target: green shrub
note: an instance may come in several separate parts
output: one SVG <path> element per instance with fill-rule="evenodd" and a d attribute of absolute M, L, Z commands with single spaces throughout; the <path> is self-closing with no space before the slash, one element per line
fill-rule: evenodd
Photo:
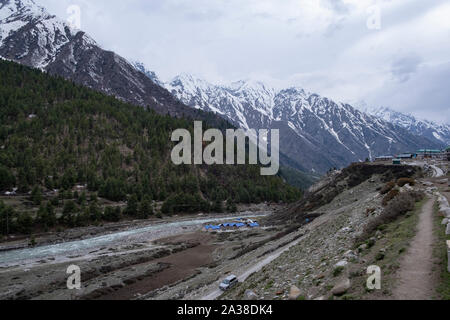
<path fill-rule="evenodd" d="M 345 268 L 341 266 L 337 267 L 333 270 L 333 276 L 335 277 L 339 276 L 343 272 Z"/>

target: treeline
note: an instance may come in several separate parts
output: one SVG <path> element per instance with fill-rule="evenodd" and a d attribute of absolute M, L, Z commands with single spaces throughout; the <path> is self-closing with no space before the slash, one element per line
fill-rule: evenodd
<path fill-rule="evenodd" d="M 57 189 L 60 194 L 71 190 L 78 185 L 86 185 L 89 193 L 97 193 L 100 197 L 115 201 L 128 201 L 135 198 L 139 204 L 146 200 L 164 202 L 164 213 L 211 211 L 221 202 L 238 203 L 254 203 L 263 201 L 290 202 L 298 199 L 302 195 L 299 190 L 286 184 L 278 177 L 265 177 L 260 175 L 259 167 L 254 165 L 238 166 L 175 166 L 170 159 L 170 153 L 174 145 L 170 140 L 172 132 L 180 127 L 193 131 L 193 120 L 179 119 L 157 114 L 153 111 L 127 104 L 114 98 L 47 74 L 8 61 L 0 61 L 0 191 L 10 191 L 16 187 L 19 194 L 26 194 L 38 187 L 42 193 Z"/>

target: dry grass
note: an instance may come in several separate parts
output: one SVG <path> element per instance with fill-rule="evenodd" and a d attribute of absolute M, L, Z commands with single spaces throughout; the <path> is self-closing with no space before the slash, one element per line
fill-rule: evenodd
<path fill-rule="evenodd" d="M 422 201 L 425 195 L 421 192 L 413 191 L 405 193 L 401 193 L 390 202 L 387 205 L 382 214 L 373 220 L 365 227 L 362 235 L 358 240 L 361 242 L 365 241 L 381 226 L 392 222 L 403 216 L 409 212 L 414 210 L 416 203 Z"/>
<path fill-rule="evenodd" d="M 396 185 L 395 181 L 391 181 L 387 183 L 386 182 L 385 187 L 384 185 L 380 191 L 380 194 L 384 195 L 391 191 Z"/>
<path fill-rule="evenodd" d="M 413 186 L 417 183 L 416 182 L 414 179 L 410 178 L 401 178 L 397 180 L 397 185 L 400 187 L 402 187 L 406 185 L 407 184 L 411 185 L 409 186 Z"/>

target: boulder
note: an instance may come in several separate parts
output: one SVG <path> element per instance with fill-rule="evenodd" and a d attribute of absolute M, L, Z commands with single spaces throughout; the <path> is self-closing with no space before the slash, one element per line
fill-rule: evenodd
<path fill-rule="evenodd" d="M 350 250 L 349 250 L 345 253 L 344 254 L 344 258 L 349 259 L 347 260 L 357 259 L 358 257 L 358 256 L 354 251 Z"/>
<path fill-rule="evenodd" d="M 331 292 L 332 292 L 333 295 L 338 296 L 345 294 L 351 286 L 351 282 L 350 279 L 346 278 L 341 281 L 334 286 Z"/>
<path fill-rule="evenodd" d="M 450 223 L 448 223 L 446 229 L 446 235 L 450 235 Z"/>
<path fill-rule="evenodd" d="M 442 209 L 439 211 L 441 215 L 445 217 L 446 218 L 450 218 L 450 209 L 449 207 L 445 207 L 447 208 Z"/>
<path fill-rule="evenodd" d="M 337 263 L 336 263 L 334 267 L 336 268 L 341 267 L 345 267 L 349 264 L 348 263 L 346 260 L 342 260 L 340 261 Z"/>
<path fill-rule="evenodd" d="M 291 287 L 288 299 L 291 300 L 296 300 L 300 297 L 301 293 L 300 289 L 294 285 Z"/>
<path fill-rule="evenodd" d="M 450 221 L 448 218 L 445 218 L 443 219 L 441 224 L 443 225 L 447 225 Z"/>
<path fill-rule="evenodd" d="M 447 241 L 447 245 L 448 261 L 448 272 L 450 272 L 450 240 Z"/>
<path fill-rule="evenodd" d="M 439 205 L 441 208 L 444 207 L 449 207 L 449 205 L 448 201 L 445 197 L 441 196 L 440 196 L 438 200 Z"/>
<path fill-rule="evenodd" d="M 404 187 L 405 190 L 410 191 L 414 189 L 408 184 L 407 183 Z"/>
<path fill-rule="evenodd" d="M 244 294 L 244 300 L 257 300 L 257 296 L 254 292 L 250 290 L 246 290 Z"/>
<path fill-rule="evenodd" d="M 361 252 L 367 249 L 368 248 L 367 244 L 363 244 L 358 247 L 358 251 Z"/>

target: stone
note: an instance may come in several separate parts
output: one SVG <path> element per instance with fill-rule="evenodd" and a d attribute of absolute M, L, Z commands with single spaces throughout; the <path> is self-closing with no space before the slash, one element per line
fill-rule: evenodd
<path fill-rule="evenodd" d="M 324 274 L 326 273 L 322 273 L 320 274 L 315 278 L 318 280 L 324 279 L 326 275 Z"/>
<path fill-rule="evenodd" d="M 244 294 L 244 299 L 247 300 L 257 300 L 257 296 L 254 292 L 250 290 L 246 290 Z"/>
<path fill-rule="evenodd" d="M 363 244 L 359 246 L 358 249 L 360 252 L 361 252 L 367 249 L 368 248 L 367 244 Z"/>
<path fill-rule="evenodd" d="M 447 240 L 447 246 L 448 262 L 448 272 L 450 272 L 450 240 Z"/>
<path fill-rule="evenodd" d="M 341 281 L 334 286 L 331 292 L 332 292 L 333 295 L 338 296 L 345 294 L 351 286 L 351 282 L 350 279 L 346 278 Z"/>
<path fill-rule="evenodd" d="M 447 226 L 446 231 L 446 235 L 450 235 L 450 223 L 448 223 Z"/>
<path fill-rule="evenodd" d="M 301 293 L 300 289 L 294 285 L 292 286 L 291 287 L 290 292 L 288 298 L 290 300 L 296 300 L 300 297 Z"/>
<path fill-rule="evenodd" d="M 349 250 L 345 253 L 344 254 L 344 258 L 348 259 L 349 260 L 353 260 L 358 258 L 358 256 L 354 251 L 350 250 Z"/>
<path fill-rule="evenodd" d="M 426 181 L 425 181 L 421 183 L 423 184 L 421 185 L 426 186 L 433 186 L 433 183 Z"/>
<path fill-rule="evenodd" d="M 438 201 L 440 208 L 447 207 L 449 206 L 448 200 L 445 197 L 441 196 L 440 196 L 438 200 Z"/>
<path fill-rule="evenodd" d="M 414 190 L 412 189 L 414 188 L 409 185 L 411 184 L 407 184 L 403 187 L 408 191 Z"/>
<path fill-rule="evenodd" d="M 326 299 L 325 296 L 320 296 L 316 298 L 313 300 L 322 301 Z"/>
<path fill-rule="evenodd" d="M 445 218 L 443 219 L 441 224 L 443 225 L 447 225 L 450 221 L 448 218 Z"/>
<path fill-rule="evenodd" d="M 444 216 L 446 218 L 450 218 L 450 209 L 449 207 L 445 207 L 447 208 L 442 209 L 439 211 L 442 216 Z"/>
<path fill-rule="evenodd" d="M 343 260 L 339 261 L 339 262 L 335 264 L 335 268 L 341 267 L 345 267 L 349 264 L 348 263 L 346 260 Z"/>

